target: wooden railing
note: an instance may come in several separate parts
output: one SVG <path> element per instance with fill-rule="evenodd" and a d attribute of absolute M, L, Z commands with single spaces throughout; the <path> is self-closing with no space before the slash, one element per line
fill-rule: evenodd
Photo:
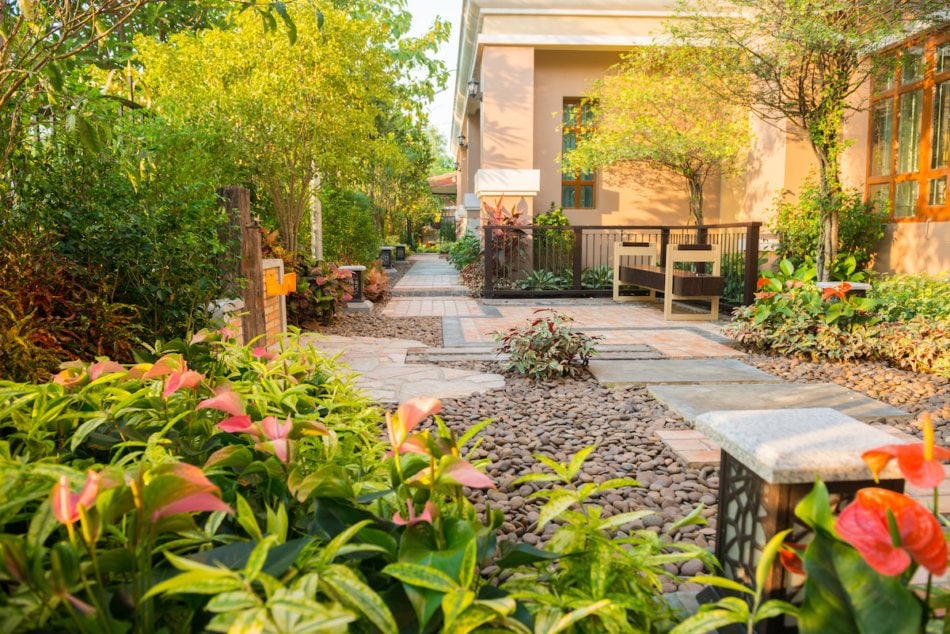
<path fill-rule="evenodd" d="M 753 303 L 758 271 L 760 222 L 704 225 L 699 231 L 696 227 L 656 226 L 576 226 L 484 225 L 485 298 L 607 296 L 611 294 L 613 244 L 620 242 L 646 242 L 659 243 L 663 262 L 668 244 L 699 243 L 719 244 L 722 253 L 721 274 L 727 279 L 722 299 L 731 305 Z"/>

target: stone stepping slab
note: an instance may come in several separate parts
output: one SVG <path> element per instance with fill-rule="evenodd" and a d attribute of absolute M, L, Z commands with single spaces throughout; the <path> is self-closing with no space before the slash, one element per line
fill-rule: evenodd
<path fill-rule="evenodd" d="M 780 383 L 781 379 L 771 374 L 761 371 L 735 359 L 659 360 L 629 360 L 595 359 L 589 363 L 589 369 L 598 382 L 609 387 L 621 387 L 666 384 L 729 383 Z"/>
<path fill-rule="evenodd" d="M 839 385 L 829 383 L 811 384 L 736 384 L 699 385 L 658 385 L 649 387 L 648 391 L 653 398 L 688 421 L 694 422 L 699 415 L 713 411 L 738 410 L 766 410 L 828 407 L 857 419 L 867 421 L 885 417 L 910 417 L 908 413 Z"/>

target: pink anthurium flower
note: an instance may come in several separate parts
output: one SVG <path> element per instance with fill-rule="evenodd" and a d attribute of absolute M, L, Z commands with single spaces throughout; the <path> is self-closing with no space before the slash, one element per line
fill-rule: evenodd
<path fill-rule="evenodd" d="M 410 431 L 426 418 L 441 411 L 441 400 L 433 398 L 415 398 L 399 405 L 395 417 L 386 412 L 386 425 L 390 443 L 394 452 L 399 452 Z"/>
<path fill-rule="evenodd" d="M 156 361 L 151 367 L 143 376 L 144 379 L 152 379 L 170 375 L 176 372 L 187 369 L 180 355 L 165 355 Z"/>
<path fill-rule="evenodd" d="M 147 507 L 151 512 L 152 521 L 156 521 L 162 517 L 184 513 L 211 511 L 220 511 L 231 512 L 231 508 L 219 498 L 220 491 L 217 486 L 210 482 L 202 470 L 198 467 L 184 463 L 164 464 L 152 470 L 152 478 L 145 487 L 143 495 L 146 500 Z"/>
<path fill-rule="evenodd" d="M 85 382 L 88 377 L 85 371 L 80 368 L 73 367 L 69 367 L 63 369 L 53 377 L 52 382 L 60 385 L 67 389 L 78 386 Z"/>
<path fill-rule="evenodd" d="M 945 476 L 944 469 L 940 461 L 950 459 L 950 450 L 934 446 L 934 431 L 929 413 L 923 413 L 919 422 L 925 440 L 921 443 L 885 445 L 865 452 L 861 455 L 877 481 L 880 473 L 892 459 L 896 459 L 899 469 L 909 483 L 920 488 L 933 488 L 938 486 Z"/>
<path fill-rule="evenodd" d="M 858 491 L 854 501 L 841 512 L 835 523 L 835 529 L 844 541 L 852 545 L 872 568 L 883 575 L 895 575 L 903 573 L 908 567 L 912 559 L 935 575 L 941 575 L 946 571 L 948 548 L 940 524 L 931 512 L 907 495 L 881 488 L 869 487 Z M 893 519 L 899 539 L 897 544 L 891 531 L 889 514 Z"/>
<path fill-rule="evenodd" d="M 250 416 L 242 413 L 242 415 L 232 416 L 223 420 L 215 425 L 223 431 L 231 433 L 245 433 L 250 435 L 255 438 L 260 438 L 260 432 L 257 427 L 253 424 Z"/>
<path fill-rule="evenodd" d="M 50 500 L 50 504 L 53 515 L 59 521 L 65 524 L 72 524 L 80 517 L 79 507 L 90 509 L 94 504 L 99 492 L 101 479 L 99 474 L 90 470 L 87 474 L 86 482 L 81 492 L 77 494 L 71 492 L 69 481 L 66 475 L 61 476 L 58 482 L 52 489 Z"/>
<path fill-rule="evenodd" d="M 197 405 L 196 410 L 209 408 L 224 412 L 236 417 L 245 414 L 240 396 L 232 390 L 230 386 L 224 385 L 214 389 L 215 396 L 211 398 L 203 400 Z"/>
<path fill-rule="evenodd" d="M 192 389 L 198 386 L 204 378 L 202 374 L 191 370 L 175 371 L 170 375 L 166 383 L 163 393 L 163 398 L 167 398 L 181 388 Z"/>
<path fill-rule="evenodd" d="M 281 462 L 288 463 L 290 455 L 290 444 L 288 436 L 293 429 L 293 424 L 289 416 L 283 424 L 277 421 L 276 417 L 270 416 L 263 419 L 260 424 L 263 434 L 268 440 L 257 443 L 255 447 L 261 450 L 273 453 Z"/>
<path fill-rule="evenodd" d="M 257 346 L 252 350 L 252 354 L 255 358 L 264 359 L 268 361 L 272 360 L 277 356 L 272 352 L 268 351 L 266 347 L 261 346 Z"/>
<path fill-rule="evenodd" d="M 416 515 L 412 500 L 407 498 L 407 503 L 409 519 L 404 519 L 399 512 L 394 513 L 392 520 L 396 525 L 403 525 L 410 526 L 422 522 L 432 523 L 435 511 L 435 507 L 431 501 L 427 501 L 421 514 Z"/>
<path fill-rule="evenodd" d="M 110 360 L 103 360 L 90 365 L 88 369 L 89 378 L 94 381 L 101 376 L 117 373 L 126 373 L 127 371 L 125 367 L 118 363 Z"/>

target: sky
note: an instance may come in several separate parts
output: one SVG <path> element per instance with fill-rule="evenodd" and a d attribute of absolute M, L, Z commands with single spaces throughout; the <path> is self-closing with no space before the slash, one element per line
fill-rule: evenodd
<path fill-rule="evenodd" d="M 437 94 L 433 103 L 430 107 L 430 123 L 439 130 L 448 143 L 451 134 L 453 98 L 456 74 L 455 70 L 458 47 L 458 30 L 461 17 L 462 0 L 407 0 L 407 8 L 413 17 L 411 35 L 419 35 L 425 32 L 434 22 L 437 16 L 451 23 L 452 27 L 450 40 L 441 46 L 438 55 L 450 72 L 445 88 Z"/>

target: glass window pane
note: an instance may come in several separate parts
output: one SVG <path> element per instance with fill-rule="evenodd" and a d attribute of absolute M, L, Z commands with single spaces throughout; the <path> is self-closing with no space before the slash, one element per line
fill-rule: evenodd
<path fill-rule="evenodd" d="M 868 202 L 873 205 L 877 209 L 890 209 L 890 184 L 883 184 L 873 185 L 869 187 L 868 198 Z"/>
<path fill-rule="evenodd" d="M 922 90 L 915 91 L 901 94 L 899 104 L 898 142 L 897 173 L 908 173 L 918 171 L 921 124 Z"/>
<path fill-rule="evenodd" d="M 931 168 L 935 169 L 947 166 L 950 158 L 950 81 L 937 84 L 934 88 L 931 153 Z"/>
<path fill-rule="evenodd" d="M 901 83 L 904 84 L 912 83 L 923 78 L 924 69 L 923 46 L 916 46 L 906 50 L 901 57 Z"/>
<path fill-rule="evenodd" d="M 562 122 L 564 126 L 576 126 L 577 110 L 577 104 L 571 103 L 565 103 L 563 107 L 563 117 Z"/>
<path fill-rule="evenodd" d="M 593 120 L 593 113 L 591 105 L 592 104 L 586 103 L 582 105 L 581 116 L 581 124 L 586 126 L 591 124 Z"/>
<path fill-rule="evenodd" d="M 567 152 L 572 150 L 576 148 L 577 144 L 577 140 L 576 133 L 572 130 L 566 130 L 562 136 L 562 152 Z"/>
<path fill-rule="evenodd" d="M 919 189 L 918 180 L 896 183 L 895 190 L 894 217 L 913 217 L 916 213 L 916 205 Z"/>
<path fill-rule="evenodd" d="M 896 63 L 894 56 L 889 56 L 875 61 L 875 67 L 873 73 L 873 91 L 875 94 L 887 91 L 894 87 Z"/>
<path fill-rule="evenodd" d="M 950 42 L 937 46 L 935 53 L 935 67 L 937 73 L 950 72 Z"/>
<path fill-rule="evenodd" d="M 928 206 L 942 206 L 946 204 L 947 200 L 947 177 L 945 176 L 940 178 L 930 179 L 929 183 Z"/>
<path fill-rule="evenodd" d="M 891 174 L 892 143 L 893 135 L 893 102 L 890 98 L 873 105 L 871 116 L 871 137 L 872 141 L 871 152 L 871 167 L 870 172 L 872 176 L 882 176 Z"/>
<path fill-rule="evenodd" d="M 590 171 L 580 172 L 579 180 L 586 181 L 590 181 L 594 180 L 594 172 Z"/>
<path fill-rule="evenodd" d="M 574 193 L 575 195 L 575 187 L 570 185 L 562 185 L 562 197 L 561 206 L 564 208 L 575 208 Z"/>
<path fill-rule="evenodd" d="M 594 188 L 590 185 L 585 185 L 581 187 L 581 195 L 580 208 L 585 208 L 589 209 L 594 207 Z"/>

